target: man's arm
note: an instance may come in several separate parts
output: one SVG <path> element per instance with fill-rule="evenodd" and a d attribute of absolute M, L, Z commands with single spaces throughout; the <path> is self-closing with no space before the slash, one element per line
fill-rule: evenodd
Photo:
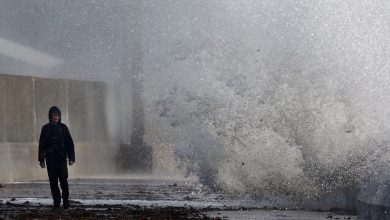
<path fill-rule="evenodd" d="M 45 160 L 46 148 L 47 136 L 45 127 L 42 127 L 42 128 L 39 140 L 39 144 L 38 157 L 38 161 L 40 162 L 44 162 Z"/>
<path fill-rule="evenodd" d="M 69 131 L 69 130 L 65 124 L 65 144 L 67 151 L 67 155 L 69 160 L 69 164 L 71 165 L 75 162 L 75 158 L 74 143 Z"/>
<path fill-rule="evenodd" d="M 38 158 L 39 163 L 40 161 L 40 165 L 43 169 L 45 166 L 45 160 L 46 150 L 47 136 L 45 127 L 42 127 L 42 128 L 39 140 Z"/>

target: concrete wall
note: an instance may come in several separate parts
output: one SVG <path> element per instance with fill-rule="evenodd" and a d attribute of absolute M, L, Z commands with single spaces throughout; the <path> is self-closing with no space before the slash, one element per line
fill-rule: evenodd
<path fill-rule="evenodd" d="M 2 133 L 0 141 L 3 142 L 30 142 L 34 141 L 34 125 L 34 118 L 33 111 L 26 111 L 26 109 L 33 109 L 33 98 L 32 94 L 33 88 L 32 78 L 22 77 L 18 78 L 9 76 L 1 76 L 0 74 L 1 88 L 0 97 L 2 109 L 0 118 L 3 119 L 1 133 Z"/>
<path fill-rule="evenodd" d="M 115 165 L 115 154 L 117 150 L 117 144 L 110 143 L 107 127 L 107 119 L 105 110 L 106 88 L 105 84 L 100 82 L 88 82 L 68 80 L 60 80 L 4 75 L 0 75 L 0 182 L 22 181 L 47 178 L 46 170 L 39 168 L 37 160 L 38 144 L 41 127 L 48 122 L 48 109 L 55 104 L 62 110 L 62 122 L 68 125 L 76 146 L 76 165 L 70 168 L 70 175 L 74 177 L 102 175 L 113 172 Z"/>

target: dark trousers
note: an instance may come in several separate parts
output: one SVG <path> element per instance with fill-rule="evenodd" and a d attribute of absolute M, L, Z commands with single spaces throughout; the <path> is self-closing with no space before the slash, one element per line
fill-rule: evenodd
<path fill-rule="evenodd" d="M 48 160 L 47 163 L 47 169 L 50 183 L 50 187 L 53 199 L 54 206 L 58 207 L 59 205 L 60 207 L 61 199 L 61 195 L 60 190 L 58 186 L 58 181 L 60 182 L 60 186 L 62 191 L 62 197 L 64 209 L 65 208 L 69 207 L 69 191 L 67 177 L 68 179 L 68 172 L 66 160 L 64 161 L 57 161 L 53 162 Z"/>

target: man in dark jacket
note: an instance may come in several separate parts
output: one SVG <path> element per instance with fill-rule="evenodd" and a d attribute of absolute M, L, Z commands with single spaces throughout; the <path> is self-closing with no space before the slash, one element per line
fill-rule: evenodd
<path fill-rule="evenodd" d="M 71 167 L 75 161 L 74 143 L 67 126 L 61 122 L 61 112 L 59 108 L 54 106 L 49 109 L 49 123 L 43 126 L 42 129 L 39 141 L 39 148 L 38 159 L 42 168 L 45 168 L 45 159 L 47 168 L 54 205 L 53 210 L 58 210 L 61 202 L 61 194 L 58 185 L 58 180 L 59 180 L 62 192 L 63 206 L 65 210 L 69 208 L 69 193 L 67 177 L 68 178 L 67 158 Z"/>

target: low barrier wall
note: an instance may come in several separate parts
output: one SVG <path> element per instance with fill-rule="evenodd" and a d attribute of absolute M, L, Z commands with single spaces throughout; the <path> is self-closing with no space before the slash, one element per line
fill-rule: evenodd
<path fill-rule="evenodd" d="M 0 74 L 0 182 L 7 182 L 43 179 L 47 178 L 46 170 L 39 168 L 37 158 L 38 144 L 41 127 L 48 122 L 48 111 L 51 106 L 56 105 L 62 110 L 62 121 L 69 127 L 76 146 L 76 165 L 70 168 L 70 174 L 75 176 L 102 175 L 106 173 L 112 173 L 115 169 L 115 155 L 117 151 L 117 144 L 110 143 L 107 127 L 107 118 L 105 110 L 106 88 L 105 84 L 101 82 L 91 82 L 18 76 Z"/>

